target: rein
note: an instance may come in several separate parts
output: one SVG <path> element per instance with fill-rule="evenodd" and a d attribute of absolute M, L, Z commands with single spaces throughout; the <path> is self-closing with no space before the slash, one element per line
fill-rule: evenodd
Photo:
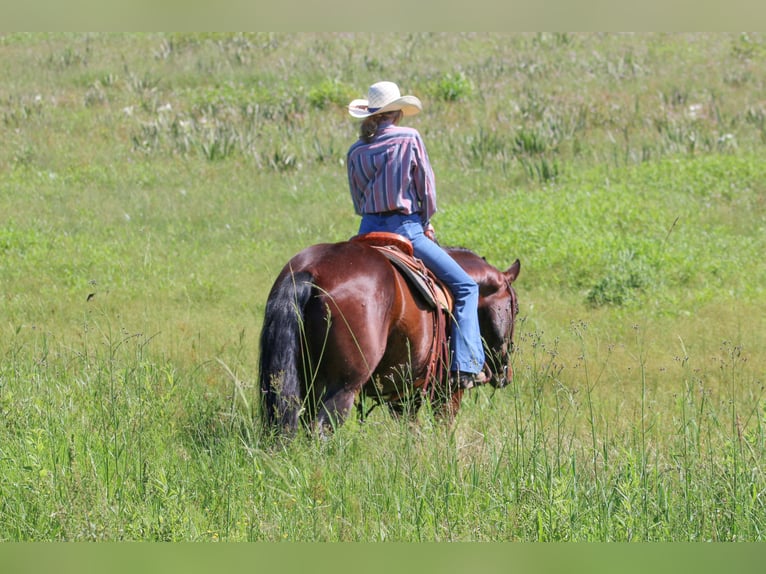
<path fill-rule="evenodd" d="M 517 295 L 515 290 L 508 279 L 505 279 L 504 282 L 507 290 L 510 295 L 512 308 L 511 323 L 512 327 L 511 332 L 512 336 L 514 326 L 519 312 L 519 307 Z M 512 353 L 514 346 L 513 337 L 509 335 L 509 345 L 508 354 Z"/>

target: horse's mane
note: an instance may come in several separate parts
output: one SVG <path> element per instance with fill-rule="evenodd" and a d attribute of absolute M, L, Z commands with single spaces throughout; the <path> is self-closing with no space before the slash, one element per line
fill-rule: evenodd
<path fill-rule="evenodd" d="M 461 246 L 446 246 L 442 245 L 442 248 L 448 251 L 452 251 L 466 253 L 480 258 L 485 261 L 487 261 L 485 257 L 478 254 L 473 250 L 469 248 Z"/>

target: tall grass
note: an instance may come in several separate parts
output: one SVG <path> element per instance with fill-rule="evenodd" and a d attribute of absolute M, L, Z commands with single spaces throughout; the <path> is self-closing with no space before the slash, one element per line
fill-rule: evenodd
<path fill-rule="evenodd" d="M 100 330 L 70 349 L 54 348 L 44 335 L 37 341 L 35 364 L 8 357 L 3 366 L 4 467 L 2 528 L 5 539 L 307 540 L 757 540 L 764 525 L 763 488 L 764 420 L 762 383 L 747 373 L 745 350 L 724 340 L 716 356 L 699 364 L 684 354 L 658 357 L 666 366 L 658 374 L 644 352 L 640 327 L 626 349 L 600 349 L 583 321 L 572 324 L 569 342 L 580 347 L 581 354 L 572 365 L 540 333 L 522 330 L 513 386 L 498 392 L 482 389 L 469 397 L 456 428 L 448 430 L 423 413 L 414 428 L 376 411 L 363 426 L 352 420 L 328 442 L 302 437 L 287 447 L 261 442 L 252 411 L 253 388 L 224 365 L 208 365 L 187 373 L 153 355 L 151 338 Z M 620 353 L 632 355 L 631 361 L 617 360 Z"/>
<path fill-rule="evenodd" d="M 0 459 L 0 540 L 762 540 L 764 528 L 764 286 L 763 38 L 756 34 L 270 34 L 8 35 L 0 36 Z M 470 247 L 501 268 L 521 258 L 520 319 L 511 386 L 470 391 L 454 426 L 446 429 L 423 410 L 414 424 L 393 419 L 378 408 L 363 425 L 352 419 L 327 442 L 305 437 L 279 447 L 264 439 L 257 424 L 257 339 L 268 289 L 286 259 L 307 244 L 349 238 L 358 226 L 347 196 L 343 158 L 357 131 L 343 105 L 383 77 L 424 98 L 425 111 L 410 122 L 423 133 L 437 176 L 440 210 L 434 221 L 441 242 Z"/>

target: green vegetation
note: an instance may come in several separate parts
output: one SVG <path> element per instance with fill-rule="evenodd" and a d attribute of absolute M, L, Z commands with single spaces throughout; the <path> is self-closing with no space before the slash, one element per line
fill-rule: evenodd
<path fill-rule="evenodd" d="M 0 540 L 681 540 L 762 540 L 766 522 L 766 401 L 764 395 L 766 204 L 765 37 L 755 34 L 14 34 L 0 35 L 0 462 Z M 325 443 L 303 438 L 279 448 L 265 443 L 257 425 L 257 342 L 267 291 L 285 260 L 306 245 L 349 238 L 359 225 L 348 198 L 344 159 L 358 129 L 343 107 L 378 79 L 390 79 L 424 100 L 425 112 L 407 122 L 422 131 L 436 172 L 440 209 L 434 221 L 442 243 L 468 246 L 502 269 L 520 257 L 520 318 L 511 387 L 470 391 L 454 427 L 447 430 L 423 412 L 413 427 L 377 410 L 364 426 L 352 421 Z"/>

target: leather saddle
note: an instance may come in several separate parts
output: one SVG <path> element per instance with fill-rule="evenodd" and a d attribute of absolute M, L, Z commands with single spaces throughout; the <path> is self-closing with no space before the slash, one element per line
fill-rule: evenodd
<path fill-rule="evenodd" d="M 414 256 L 412 245 L 407 238 L 397 234 L 388 232 L 372 232 L 353 237 L 352 241 L 362 242 L 373 247 L 386 257 L 399 272 L 408 280 L 410 284 L 423 299 L 430 308 L 435 309 L 439 308 L 447 312 L 452 312 L 453 298 L 448 288 L 426 267 L 422 261 Z"/>

